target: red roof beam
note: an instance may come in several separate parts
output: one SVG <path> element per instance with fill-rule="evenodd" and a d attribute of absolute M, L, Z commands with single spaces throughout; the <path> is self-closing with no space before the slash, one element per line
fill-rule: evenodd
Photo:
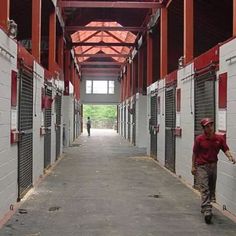
<path fill-rule="evenodd" d="M 120 70 L 120 68 L 82 68 L 82 72 L 119 72 Z"/>
<path fill-rule="evenodd" d="M 136 32 L 145 31 L 146 29 L 146 27 L 124 27 L 116 26 L 118 27 L 100 26 L 67 26 L 66 29 L 67 32 L 85 31 L 123 31 Z"/>
<path fill-rule="evenodd" d="M 75 54 L 76 57 L 93 57 L 100 58 L 115 57 L 127 57 L 130 55 L 128 54 L 108 54 L 99 53 L 95 54 Z"/>
<path fill-rule="evenodd" d="M 93 76 L 91 75 L 100 76 L 110 76 L 115 77 L 119 76 L 119 73 L 117 72 L 118 73 L 114 72 L 97 72 L 93 71 L 95 72 L 82 72 L 82 76 Z"/>
<path fill-rule="evenodd" d="M 115 75 L 113 74 L 109 75 L 102 73 L 104 74 L 98 73 L 94 73 L 96 74 L 82 74 L 82 77 L 85 78 L 91 78 L 89 77 L 100 79 L 109 78 L 113 79 L 117 79 L 118 77 L 119 76 L 115 74 Z"/>
<path fill-rule="evenodd" d="M 117 43 L 111 42 L 113 43 L 101 42 L 74 42 L 73 41 L 72 46 L 92 46 L 94 47 L 99 46 L 97 47 L 106 46 L 108 47 L 119 46 L 131 47 L 135 46 L 135 43 L 129 43 L 123 42 Z"/>
<path fill-rule="evenodd" d="M 103 62 L 99 61 L 91 62 L 86 61 L 84 62 L 79 63 L 82 65 L 106 65 L 104 66 L 108 65 L 106 66 L 113 65 L 123 65 L 123 63 L 117 62 Z"/>
<path fill-rule="evenodd" d="M 133 2 L 109 1 L 59 1 L 58 4 L 59 7 L 64 8 L 124 8 L 143 9 L 157 9 L 162 7 L 163 5 L 159 2 Z"/>

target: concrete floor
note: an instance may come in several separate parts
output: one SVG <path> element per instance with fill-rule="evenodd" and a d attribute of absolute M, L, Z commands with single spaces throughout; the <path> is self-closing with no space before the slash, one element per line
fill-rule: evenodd
<path fill-rule="evenodd" d="M 13 216 L 0 231 L 1 236 L 13 235 L 18 236 L 34 236 L 38 235 L 47 236 L 150 236 L 179 236 L 205 236 L 216 235 L 223 236 L 236 236 L 236 223 L 227 218 L 214 208 L 213 224 L 205 225 L 199 206 L 200 201 L 199 196 L 151 159 L 145 156 L 145 150 L 132 146 L 113 131 L 92 130 L 91 138 L 83 135 L 75 142 L 73 146 L 65 150 L 64 156 L 56 166 L 23 203 Z"/>

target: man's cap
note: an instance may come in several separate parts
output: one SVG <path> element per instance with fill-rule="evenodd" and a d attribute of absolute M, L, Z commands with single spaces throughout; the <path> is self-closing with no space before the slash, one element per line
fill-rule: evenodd
<path fill-rule="evenodd" d="M 213 119 L 209 118 L 203 118 L 200 122 L 200 124 L 204 127 L 209 124 L 212 123 L 214 123 Z"/>

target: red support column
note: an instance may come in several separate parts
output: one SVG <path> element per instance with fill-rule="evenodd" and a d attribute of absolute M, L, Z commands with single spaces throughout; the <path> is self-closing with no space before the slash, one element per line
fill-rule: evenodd
<path fill-rule="evenodd" d="M 6 30 L 7 32 L 8 28 L 8 23 L 10 11 L 10 0 L 1 0 L 0 15 L 0 26 L 2 26 L 4 30 Z"/>
<path fill-rule="evenodd" d="M 143 51 L 141 50 L 139 51 L 138 52 L 138 93 L 142 93 L 143 81 Z"/>
<path fill-rule="evenodd" d="M 63 70 L 64 66 L 64 40 L 62 34 L 59 39 L 58 52 L 57 51 L 58 55 L 58 63 L 61 69 Z"/>
<path fill-rule="evenodd" d="M 41 0 L 35 0 L 33 1 L 32 2 L 32 54 L 38 63 L 40 63 L 41 45 L 41 11 L 42 5 Z M 38 27 L 35 27 L 36 26 Z"/>
<path fill-rule="evenodd" d="M 130 65 L 131 70 L 130 75 L 130 96 L 134 95 L 133 94 L 133 81 L 134 77 L 133 72 L 134 68 L 133 64 L 134 66 L 134 61 L 132 61 L 132 63 Z"/>
<path fill-rule="evenodd" d="M 75 73 L 74 62 L 72 59 L 70 65 L 71 68 L 70 69 L 71 73 L 70 80 L 73 86 L 74 86 L 74 75 Z"/>
<path fill-rule="evenodd" d="M 128 63 L 127 66 L 127 89 L 126 96 L 127 94 L 126 98 L 129 98 L 131 93 L 130 89 L 131 75 L 131 64 Z"/>
<path fill-rule="evenodd" d="M 78 100 L 80 100 L 80 75 L 78 75 Z"/>
<path fill-rule="evenodd" d="M 74 92 L 76 90 L 75 88 L 76 82 L 75 84 L 76 76 L 76 70 L 73 62 L 73 78 L 72 83 L 74 87 Z"/>
<path fill-rule="evenodd" d="M 151 85 L 153 81 L 153 40 L 150 33 L 147 33 L 147 86 Z"/>
<path fill-rule="evenodd" d="M 127 71 L 126 74 L 124 76 L 124 101 L 127 97 Z"/>
<path fill-rule="evenodd" d="M 64 95 L 69 95 L 69 89 L 70 73 L 70 50 L 66 50 L 65 55 L 65 71 L 64 82 L 65 88 Z"/>
<path fill-rule="evenodd" d="M 121 79 L 120 84 L 120 102 L 123 102 L 123 79 Z"/>
<path fill-rule="evenodd" d="M 167 8 L 161 8 L 161 16 L 160 25 L 161 23 L 160 30 L 160 37 L 161 35 L 160 42 L 160 64 L 160 78 L 162 79 L 167 75 L 168 71 L 168 65 L 167 67 L 168 57 L 167 55 L 168 51 L 168 39 L 167 35 L 168 31 L 168 16 Z"/>
<path fill-rule="evenodd" d="M 78 79 L 79 81 L 78 76 L 78 74 L 76 70 L 76 68 L 74 68 L 74 92 L 75 90 L 74 94 L 77 100 L 78 100 L 79 92 Z"/>
<path fill-rule="evenodd" d="M 193 14 L 194 11 L 193 6 L 193 0 L 184 0 L 184 63 L 186 64 L 192 60 L 193 58 L 193 46 L 194 44 L 193 33 L 194 28 L 193 17 L 194 19 Z"/>
<path fill-rule="evenodd" d="M 49 26 L 49 66 L 48 68 L 50 72 L 54 72 L 54 66 L 56 59 L 56 13 L 54 8 L 53 12 L 50 13 Z"/>
<path fill-rule="evenodd" d="M 136 77 L 137 79 L 136 70 L 137 63 L 136 65 L 136 60 L 134 60 L 132 64 L 132 95 L 135 95 L 136 93 Z"/>
<path fill-rule="evenodd" d="M 236 37 L 236 0 L 233 0 L 233 36 Z"/>

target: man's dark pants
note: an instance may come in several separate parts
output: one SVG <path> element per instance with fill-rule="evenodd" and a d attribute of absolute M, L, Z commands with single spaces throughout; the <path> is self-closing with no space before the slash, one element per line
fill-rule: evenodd
<path fill-rule="evenodd" d="M 201 195 L 201 204 L 202 212 L 211 212 L 212 210 L 211 200 L 215 198 L 215 192 L 217 173 L 217 163 L 215 162 L 213 163 L 211 163 L 200 165 L 197 166 L 197 181 L 200 189 Z"/>

